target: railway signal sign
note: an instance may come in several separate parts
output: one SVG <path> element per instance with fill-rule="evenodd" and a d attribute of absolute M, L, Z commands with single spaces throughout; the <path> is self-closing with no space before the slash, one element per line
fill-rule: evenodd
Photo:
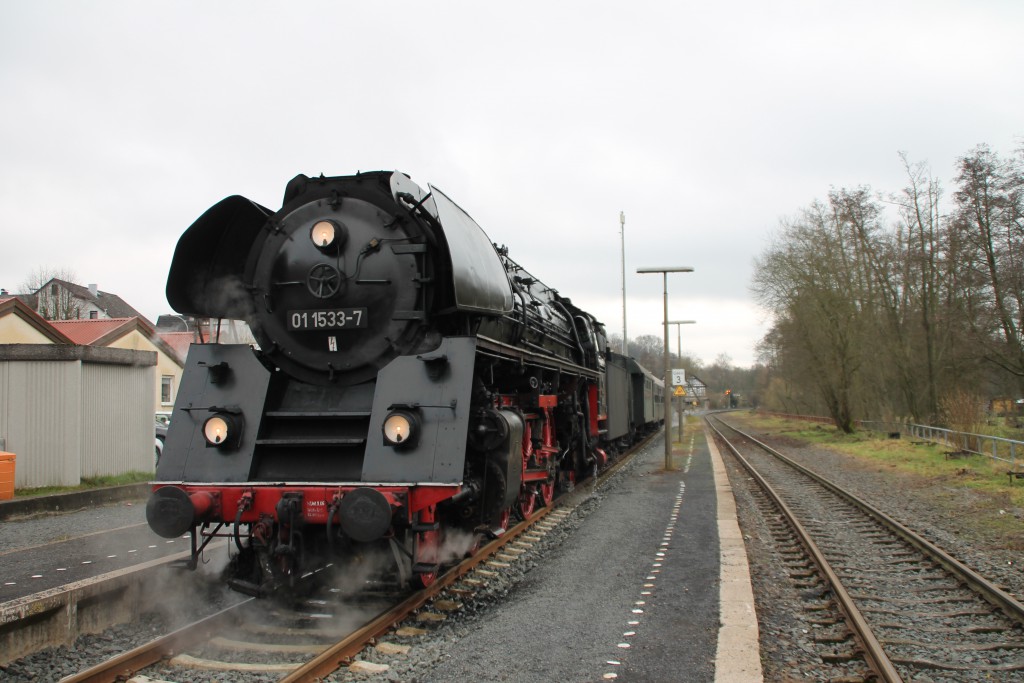
<path fill-rule="evenodd" d="M 679 397 L 685 396 L 686 394 L 685 389 L 681 386 L 676 386 L 675 390 L 674 391 L 674 396 Z"/>

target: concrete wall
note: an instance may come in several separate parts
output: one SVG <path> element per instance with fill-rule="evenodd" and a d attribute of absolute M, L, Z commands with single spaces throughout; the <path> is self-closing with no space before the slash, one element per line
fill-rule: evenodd
<path fill-rule="evenodd" d="M 15 488 L 79 485 L 81 477 L 119 474 L 130 471 L 152 471 L 154 466 L 154 434 L 152 405 L 155 377 L 156 354 L 152 352 L 80 346 L 25 344 L 0 344 L 0 434 L 5 450 L 16 454 Z"/>

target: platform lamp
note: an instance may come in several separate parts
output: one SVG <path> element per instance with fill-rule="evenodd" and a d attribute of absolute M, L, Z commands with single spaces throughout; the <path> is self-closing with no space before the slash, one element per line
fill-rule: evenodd
<path fill-rule="evenodd" d="M 671 272 L 693 272 L 693 267 L 665 267 L 661 268 L 637 268 L 637 274 L 659 273 L 663 274 L 663 302 L 664 312 L 663 316 L 664 330 L 664 384 L 666 392 L 671 385 L 670 351 L 669 351 L 667 274 Z M 671 444 L 669 435 L 671 420 L 671 396 L 665 396 L 663 401 L 664 407 L 665 441 L 665 470 L 672 470 L 671 451 Z"/>
<path fill-rule="evenodd" d="M 668 325 L 677 325 L 677 352 L 680 363 L 682 359 L 681 348 L 681 326 L 685 324 L 696 324 L 695 320 L 680 320 L 678 321 L 668 321 Z M 677 441 L 682 443 L 683 437 L 683 431 L 682 400 L 677 403 L 677 417 L 678 421 L 677 428 Z"/>

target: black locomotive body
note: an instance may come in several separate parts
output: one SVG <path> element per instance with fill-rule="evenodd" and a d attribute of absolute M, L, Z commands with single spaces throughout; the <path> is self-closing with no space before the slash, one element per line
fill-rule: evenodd
<path fill-rule="evenodd" d="M 191 346 L 147 513 L 150 526 L 165 538 L 192 533 L 192 567 L 211 538 L 232 535 L 238 551 L 230 567 L 230 582 L 240 590 L 259 594 L 327 561 L 362 559 L 378 549 L 393 561 L 389 570 L 400 583 L 429 584 L 447 559 L 442 551 L 457 535 L 465 539 L 461 552 L 485 535 L 504 530 L 511 515 L 526 516 L 551 501 L 556 488 L 571 488 L 583 474 L 602 466 L 639 433 L 656 427 L 659 413 L 644 413 L 635 388 L 660 395 L 663 388 L 626 357 L 613 358 L 617 375 L 610 381 L 604 326 L 542 283 L 496 248 L 469 215 L 435 187 L 426 192 L 401 173 L 375 172 L 333 178 L 298 176 L 288 184 L 282 208 L 275 212 L 235 195 L 210 208 L 180 238 L 168 277 L 167 298 L 177 312 L 206 318 L 246 320 L 257 342 L 255 346 L 212 343 Z"/>

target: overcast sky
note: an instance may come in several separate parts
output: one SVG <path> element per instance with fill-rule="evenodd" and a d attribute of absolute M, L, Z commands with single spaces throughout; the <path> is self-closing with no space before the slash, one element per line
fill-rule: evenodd
<path fill-rule="evenodd" d="M 955 160 L 981 142 L 1006 155 L 1022 144 L 1024 126 L 1024 3 L 1019 0 L 652 2 L 481 2 L 184 2 L 0 0 L 0 286 L 14 292 L 40 267 L 71 269 L 79 282 L 118 294 L 152 320 L 170 310 L 163 293 L 176 239 L 210 204 L 237 193 L 276 210 L 287 181 L 298 173 L 343 175 L 362 170 L 397 169 L 445 191 L 524 267 L 621 334 L 622 322 L 620 211 L 624 211 L 628 335 L 661 334 L 662 277 L 636 274 L 637 267 L 693 266 L 695 273 L 669 275 L 669 319 L 696 319 L 683 329 L 683 348 L 710 364 L 722 352 L 742 367 L 751 364 L 767 323 L 748 292 L 753 264 L 780 223 L 833 188 L 867 185 L 878 191 L 898 191 L 904 182 L 899 150 L 951 185 Z"/>

